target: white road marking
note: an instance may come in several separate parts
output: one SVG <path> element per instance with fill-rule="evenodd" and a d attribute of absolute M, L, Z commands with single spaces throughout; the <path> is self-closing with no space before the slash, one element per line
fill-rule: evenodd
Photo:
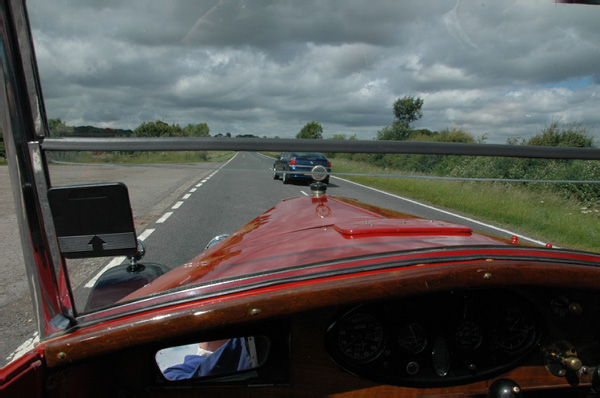
<path fill-rule="evenodd" d="M 26 353 L 34 348 L 36 343 L 39 342 L 39 336 L 37 331 L 31 337 L 26 340 L 13 352 L 9 355 L 6 359 L 9 363 L 17 359 Z"/>
<path fill-rule="evenodd" d="M 163 223 L 174 213 L 172 212 L 166 212 L 161 218 L 156 221 L 156 223 Z"/>
<path fill-rule="evenodd" d="M 184 200 L 189 199 L 191 196 L 191 194 L 186 194 L 181 198 Z"/>
<path fill-rule="evenodd" d="M 119 265 L 124 261 L 126 260 L 126 256 L 121 256 L 113 258 L 94 278 L 92 278 L 84 287 L 88 288 L 92 288 L 103 273 L 107 271 L 109 269 Z"/>
<path fill-rule="evenodd" d="M 126 256 L 120 256 L 114 258 L 93 278 L 88 282 L 83 286 L 87 288 L 92 288 L 103 273 L 110 269 L 119 265 L 126 260 Z M 143 233 L 138 236 L 139 240 L 143 241 L 149 237 L 156 229 L 146 229 Z"/>
<path fill-rule="evenodd" d="M 343 178 L 332 176 L 331 177 L 359 186 L 402 200 L 439 212 L 453 216 L 497 231 L 513 236 L 517 236 L 521 239 L 537 244 L 545 247 L 546 243 L 520 234 L 501 228 L 467 217 L 444 210 L 428 205 L 421 203 L 417 201 L 387 192 L 358 183 Z"/>
<path fill-rule="evenodd" d="M 172 206 L 172 209 L 177 209 L 181 207 L 181 205 L 185 202 L 181 201 L 179 201 L 175 203 L 176 204 Z"/>
<path fill-rule="evenodd" d="M 199 183 L 195 186 L 197 187 L 201 187 L 203 185 L 202 181 L 201 183 Z"/>
<path fill-rule="evenodd" d="M 307 196 L 309 195 L 305 192 L 301 190 L 300 192 L 305 196 Z"/>
<path fill-rule="evenodd" d="M 191 188 L 189 192 L 193 193 L 197 191 L 197 188 L 192 188 L 192 190 Z"/>
<path fill-rule="evenodd" d="M 145 230 L 144 229 L 143 233 L 138 236 L 138 239 L 142 241 L 145 241 L 155 230 L 156 229 L 151 229 L 149 228 Z"/>

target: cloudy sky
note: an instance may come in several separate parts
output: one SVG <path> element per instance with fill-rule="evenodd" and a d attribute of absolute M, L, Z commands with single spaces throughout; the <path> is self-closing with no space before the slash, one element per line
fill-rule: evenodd
<path fill-rule="evenodd" d="M 172 124 L 208 123 L 212 133 L 253 134 L 261 136 L 291 138 L 310 120 L 322 123 L 325 139 L 339 133 L 369 139 L 393 120 L 392 104 L 395 99 L 408 95 L 424 99 L 423 118 L 414 127 L 438 130 L 449 127 L 461 128 L 492 143 L 504 143 L 508 137 L 526 137 L 539 132 L 542 127 L 555 120 L 587 126 L 596 137 L 600 132 L 600 6 L 561 5 L 546 1 L 487 1 L 439 0 L 411 2 L 409 6 L 397 1 L 314 0 L 298 1 L 255 0 L 163 1 L 27 0 L 48 116 L 73 125 L 93 125 L 101 127 L 134 128 L 144 121 L 161 120 Z"/>

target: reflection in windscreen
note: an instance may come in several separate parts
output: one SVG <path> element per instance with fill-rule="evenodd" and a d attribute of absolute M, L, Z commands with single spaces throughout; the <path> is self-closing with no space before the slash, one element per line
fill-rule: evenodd
<path fill-rule="evenodd" d="M 156 362 L 161 372 L 166 379 L 172 381 L 194 379 L 206 377 L 229 375 L 234 376 L 239 373 L 241 379 L 253 376 L 244 372 L 258 367 L 263 364 L 267 357 L 270 343 L 267 337 L 261 336 L 238 337 L 222 340 L 217 340 L 167 348 L 159 350 L 155 356 Z"/>

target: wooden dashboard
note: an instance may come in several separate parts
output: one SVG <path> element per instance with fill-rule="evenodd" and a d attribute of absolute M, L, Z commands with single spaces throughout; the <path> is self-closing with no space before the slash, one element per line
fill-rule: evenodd
<path fill-rule="evenodd" d="M 600 329 L 600 300 L 597 296 L 598 270 L 594 267 L 545 263 L 472 262 L 467 264 L 438 268 L 435 273 L 402 271 L 402 279 L 396 272 L 385 272 L 359 276 L 329 279 L 288 289 L 270 289 L 250 295 L 198 305 L 191 302 L 178 309 L 164 309 L 169 316 L 157 314 L 152 318 L 140 314 L 137 321 L 129 319 L 127 324 L 101 324 L 92 332 L 62 337 L 45 346 L 47 390 L 49 396 L 104 396 L 109 395 L 165 397 L 170 396 L 348 396 L 485 396 L 496 379 L 508 378 L 517 383 L 523 391 L 541 396 L 568 396 L 589 387 L 600 360 L 600 343 L 596 338 Z M 490 301 L 500 288 L 499 300 L 513 292 L 529 302 L 536 318 L 536 335 L 515 363 L 480 380 L 478 376 L 460 384 L 444 382 L 434 388 L 406 385 L 404 380 L 384 382 L 349 368 L 334 355 L 328 332 L 349 312 L 360 311 L 361 306 L 403 308 L 403 302 L 418 303 L 420 298 L 474 291 L 487 292 Z M 253 376 L 243 380 L 211 378 L 194 381 L 170 382 L 163 377 L 155 362 L 155 355 L 159 349 L 195 342 L 223 339 L 251 335 L 265 335 L 271 340 L 271 346 L 267 361 L 255 370 Z M 583 366 L 562 376 L 553 374 L 548 370 L 547 353 L 556 342 L 567 341 L 574 347 Z M 430 345 L 415 355 L 429 355 Z M 397 337 L 387 337 L 392 347 Z M 492 278 L 483 278 L 484 273 L 493 274 Z M 570 303 L 576 303 L 575 309 L 569 310 Z M 368 361 L 360 364 L 368 368 Z M 429 311 L 434 300 L 429 300 Z"/>

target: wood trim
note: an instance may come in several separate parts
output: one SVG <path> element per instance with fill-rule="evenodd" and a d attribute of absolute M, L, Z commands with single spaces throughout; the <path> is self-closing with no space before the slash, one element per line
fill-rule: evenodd
<path fill-rule="evenodd" d="M 302 312 L 370 301 L 457 289 L 529 286 L 570 287 L 600 289 L 600 268 L 565 264 L 490 260 L 419 268 L 382 270 L 283 285 L 211 299 L 176 305 L 94 325 L 47 342 L 44 347 L 47 364 L 50 368 L 70 364 L 84 359 L 106 354 L 126 348 L 167 339 L 174 339 L 194 332 L 206 333 L 228 327 L 240 327 L 245 324 L 281 317 L 289 317 Z"/>

